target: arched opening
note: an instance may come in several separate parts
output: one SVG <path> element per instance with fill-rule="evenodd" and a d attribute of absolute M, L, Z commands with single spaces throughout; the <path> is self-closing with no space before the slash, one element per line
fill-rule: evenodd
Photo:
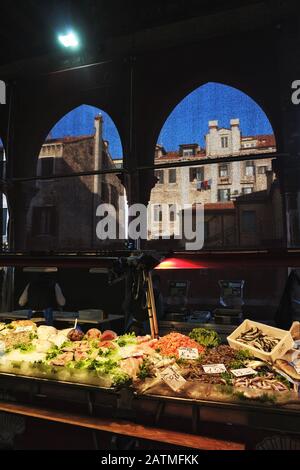
<path fill-rule="evenodd" d="M 160 132 L 156 146 L 154 171 L 156 178 L 156 183 L 151 193 L 148 215 L 148 239 L 146 246 L 177 251 L 192 250 L 215 250 L 226 251 L 279 247 L 283 242 L 283 213 L 279 184 L 272 169 L 272 160 L 276 152 L 276 143 L 271 123 L 262 109 L 248 96 L 236 89 L 217 83 L 207 83 L 186 96 L 171 112 Z M 239 321 L 243 314 L 248 318 L 273 318 L 286 278 L 286 269 L 259 268 L 259 272 L 241 267 L 230 268 L 219 263 L 215 269 L 205 269 L 205 261 L 202 269 L 171 270 L 159 271 L 167 320 L 188 318 L 192 322 L 227 322 L 231 319 L 217 315 L 218 307 L 236 307 L 237 317 L 232 321 Z M 226 284 L 228 296 L 233 298 L 236 304 L 224 303 L 221 298 L 221 287 Z M 185 224 L 187 218 L 192 224 L 191 234 L 187 234 Z"/>
<path fill-rule="evenodd" d="M 161 129 L 155 151 L 156 183 L 151 193 L 149 212 L 149 241 L 157 245 L 161 244 L 183 249 L 187 246 L 184 233 L 175 240 L 184 207 L 190 206 L 194 218 L 197 203 L 204 209 L 204 223 L 202 228 L 204 240 L 203 249 L 225 249 L 279 246 L 283 240 L 281 200 L 278 182 L 272 169 L 272 156 L 276 151 L 276 143 L 272 126 L 267 116 L 254 100 L 241 91 L 226 85 L 211 82 L 201 86 L 189 94 L 174 108 Z"/>
<path fill-rule="evenodd" d="M 119 245 L 123 246 L 125 225 L 124 220 L 126 209 L 126 193 L 120 177 L 122 172 L 123 158 L 122 145 L 118 131 L 109 115 L 102 110 L 88 105 L 81 105 L 68 113 L 51 129 L 40 151 L 37 163 L 36 177 L 33 182 L 27 183 L 27 191 L 29 203 L 26 219 L 26 249 L 56 251 L 78 251 L 95 250 Z M 101 220 L 99 207 L 108 204 L 111 209 L 109 225 L 102 224 L 99 230 Z"/>

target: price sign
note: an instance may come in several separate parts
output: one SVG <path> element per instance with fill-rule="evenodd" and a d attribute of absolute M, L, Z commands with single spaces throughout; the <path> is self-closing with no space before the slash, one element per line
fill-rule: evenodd
<path fill-rule="evenodd" d="M 177 391 L 179 390 L 185 385 L 186 381 L 182 376 L 181 374 L 177 372 L 175 368 L 171 366 L 162 371 L 161 373 L 161 377 L 162 379 L 172 390 Z"/>
<path fill-rule="evenodd" d="M 181 347 L 178 349 L 179 358 L 186 359 L 198 359 L 199 355 L 198 349 L 197 348 Z"/>
<path fill-rule="evenodd" d="M 16 327 L 15 332 L 16 333 L 28 331 L 30 331 L 34 328 L 33 327 L 32 325 L 27 325 L 29 326 L 22 326 Z"/>
<path fill-rule="evenodd" d="M 226 372 L 226 368 L 224 364 L 213 364 L 209 365 L 203 365 L 204 372 L 208 374 L 220 374 Z"/>
<path fill-rule="evenodd" d="M 258 373 L 253 369 L 249 367 L 245 368 L 235 369 L 231 369 L 231 372 L 234 376 L 239 377 L 250 375 L 253 375 Z"/>

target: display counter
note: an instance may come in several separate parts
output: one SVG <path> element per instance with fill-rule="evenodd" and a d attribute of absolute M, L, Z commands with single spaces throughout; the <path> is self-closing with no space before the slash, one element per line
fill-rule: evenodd
<path fill-rule="evenodd" d="M 282 435 L 296 446 L 300 438 L 299 419 L 300 415 L 299 384 L 295 378 L 288 375 L 290 362 L 284 355 L 292 348 L 293 341 L 287 330 L 277 334 L 244 330 L 240 339 L 252 342 L 258 338 L 262 348 L 266 347 L 269 355 L 288 338 L 288 347 L 272 360 L 243 352 L 247 347 L 236 350 L 227 344 L 227 340 L 238 326 L 224 324 L 159 321 L 159 338 L 144 336 L 124 335 L 105 330 L 108 321 L 122 321 L 123 315 L 109 316 L 105 322 L 89 325 L 82 318 L 74 328 L 74 312 L 69 317 L 69 328 L 49 330 L 36 319 L 36 324 L 22 322 L 22 312 L 2 313 L 6 323 L 0 327 L 7 332 L 0 341 L 5 344 L 0 357 L 0 411 L 12 415 L 52 422 L 93 430 L 91 437 L 94 448 L 101 446 L 101 432 L 122 436 L 127 436 L 140 441 L 164 442 L 168 445 L 179 445 L 201 449 L 218 448 L 238 449 L 259 447 L 267 439 Z M 12 333 L 24 335 L 28 337 L 6 342 Z M 252 369 L 244 375 L 236 376 L 233 370 Z M 216 371 L 204 369 L 222 364 L 223 368 Z M 57 312 L 57 318 L 59 326 L 61 312 Z M 6 321 L 18 318 L 10 324 Z M 283 362 L 276 363 L 277 358 Z"/>
<path fill-rule="evenodd" d="M 132 334 L 118 336 L 111 331 L 101 332 L 94 328 L 84 332 L 80 329 L 57 330 L 43 325 L 37 327 L 34 322 L 18 320 L 1 326 L 1 347 L 5 342 L 6 350 L 0 356 L 0 390 L 1 394 L 0 411 L 51 422 L 62 423 L 93 430 L 93 444 L 98 446 L 97 433 L 103 432 L 156 442 L 162 439 L 168 444 L 196 448 L 243 449 L 258 444 L 255 438 L 281 433 L 291 436 L 299 435 L 300 402 L 297 390 L 283 377 L 277 374 L 267 362 L 257 361 L 242 349 L 236 351 L 226 345 L 219 345 L 220 339 L 213 330 L 195 329 L 190 336 L 174 333 L 164 336 L 157 340 Z M 233 373 L 248 365 L 254 368 L 242 386 Z M 206 371 L 205 367 L 215 367 L 217 361 L 222 363 L 226 371 Z M 184 354 L 198 351 L 197 359 L 180 357 L 176 354 L 183 350 Z M 191 338 L 198 334 L 200 343 Z"/>

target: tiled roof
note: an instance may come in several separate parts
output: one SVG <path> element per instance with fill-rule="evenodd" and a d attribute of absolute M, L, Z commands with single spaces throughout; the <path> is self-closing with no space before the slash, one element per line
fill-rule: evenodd
<path fill-rule="evenodd" d="M 258 142 L 257 147 L 261 148 L 266 147 L 276 147 L 275 136 L 271 134 L 266 134 L 268 135 L 261 135 L 257 136 L 257 138 Z"/>
<path fill-rule="evenodd" d="M 257 145 L 249 150 L 261 149 L 273 147 L 276 148 L 276 144 L 274 135 L 270 134 L 260 134 L 262 135 L 244 136 L 241 138 L 241 142 L 248 139 L 257 140 Z M 196 159 L 206 157 L 206 149 L 201 149 L 193 156 L 187 157 L 180 155 L 179 151 L 170 151 L 160 157 L 156 157 L 155 161 L 178 160 Z M 196 144 L 184 144 L 184 147 L 188 147 L 190 145 L 191 147 Z M 243 148 L 242 151 L 246 149 Z"/>
<path fill-rule="evenodd" d="M 242 136 L 242 139 L 241 137 L 242 142 L 246 140 L 257 140 L 257 144 L 256 148 L 275 147 L 276 147 L 276 145 L 275 136 L 272 134 L 260 134 L 262 135 Z"/>
<path fill-rule="evenodd" d="M 204 204 L 204 210 L 207 211 L 233 211 L 235 210 L 235 206 L 234 202 L 230 201 L 226 202 L 224 202 L 208 203 Z M 192 206 L 192 212 L 194 213 L 196 209 L 196 205 L 194 203 Z"/>
<path fill-rule="evenodd" d="M 227 201 L 229 202 L 224 202 L 210 203 L 204 204 L 204 209 L 205 211 L 222 210 L 234 210 L 235 208 L 234 203 L 231 201 Z"/>
<path fill-rule="evenodd" d="M 205 150 L 203 149 L 202 149 L 193 156 L 183 156 L 177 151 L 170 151 L 160 157 L 156 157 L 156 161 L 176 160 L 191 160 L 201 158 L 206 156 Z"/>
<path fill-rule="evenodd" d="M 51 138 L 46 140 L 44 144 L 45 145 L 53 143 L 74 143 L 89 139 L 94 138 L 94 135 L 84 135 L 80 136 L 68 136 L 60 138 Z"/>
<path fill-rule="evenodd" d="M 266 190 L 263 190 L 259 191 L 255 191 L 251 193 L 242 195 L 236 198 L 236 203 L 250 203 L 261 202 L 265 201 L 268 195 L 268 191 Z"/>

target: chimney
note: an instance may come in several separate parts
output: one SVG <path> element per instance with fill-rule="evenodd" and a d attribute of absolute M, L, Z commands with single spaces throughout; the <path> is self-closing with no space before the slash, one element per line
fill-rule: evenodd
<path fill-rule="evenodd" d="M 237 118 L 230 120 L 231 134 L 231 142 L 232 148 L 231 146 L 232 153 L 233 155 L 239 153 L 241 148 L 241 134 L 239 124 L 240 126 L 240 120 Z"/>
<path fill-rule="evenodd" d="M 239 127 L 240 122 L 239 119 L 240 118 L 235 118 L 237 119 L 232 119 L 230 120 L 230 124 L 231 128 L 235 126 Z"/>
<path fill-rule="evenodd" d="M 98 170 L 102 168 L 102 162 L 103 140 L 102 134 L 103 130 L 103 118 L 101 114 L 100 114 L 95 117 L 94 122 L 95 131 L 94 144 L 94 159 L 95 157 L 94 166 L 94 170 Z"/>
<path fill-rule="evenodd" d="M 218 121 L 216 120 L 212 120 L 208 122 L 209 131 L 206 135 L 205 137 L 206 143 L 206 155 L 207 157 L 212 156 L 216 154 L 216 150 L 215 148 L 217 139 L 218 129 Z"/>
<path fill-rule="evenodd" d="M 208 122 L 209 128 L 210 129 L 215 129 L 213 128 L 217 129 L 218 127 L 218 121 L 216 120 L 212 120 Z"/>

